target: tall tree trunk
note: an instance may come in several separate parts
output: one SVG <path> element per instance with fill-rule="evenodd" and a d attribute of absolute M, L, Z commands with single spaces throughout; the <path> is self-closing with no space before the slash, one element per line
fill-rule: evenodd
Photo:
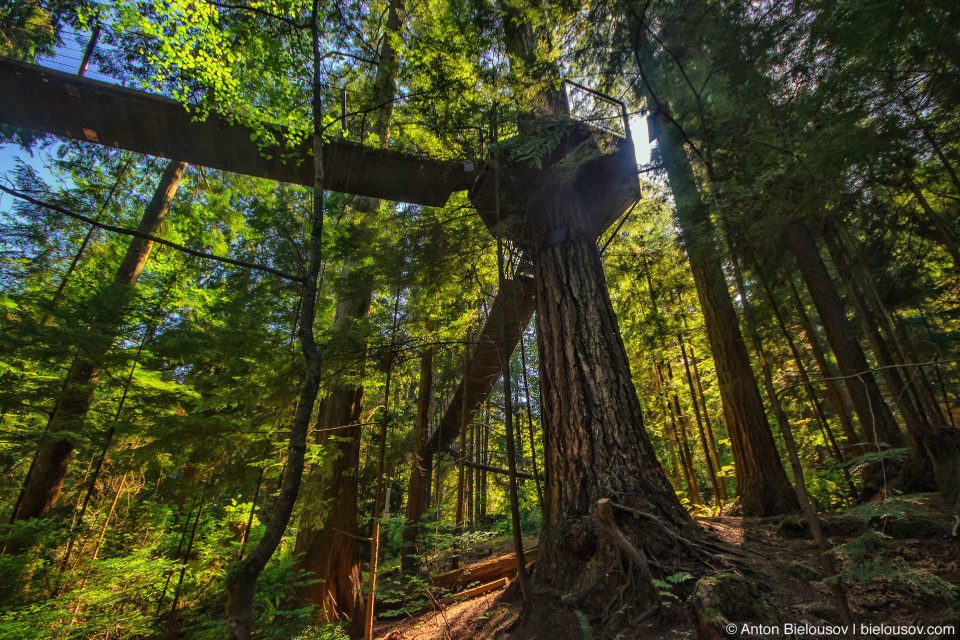
<path fill-rule="evenodd" d="M 787 328 L 775 296 L 762 272 L 758 267 L 757 273 L 766 293 L 779 329 L 788 343 L 793 358 L 798 370 L 798 374 L 806 392 L 824 437 L 837 461 L 842 464 L 846 459 L 835 438 L 817 394 L 811 382 L 799 350 L 791 333 Z M 848 468 L 844 466 L 843 473 L 852 497 L 857 498 L 858 494 Z"/>
<path fill-rule="evenodd" d="M 83 256 L 89 243 L 92 239 L 97 228 L 95 225 L 91 225 L 72 260 L 50 302 L 49 309 L 41 318 L 40 324 L 45 325 L 49 319 L 49 313 L 56 309 L 73 273 Z M 133 153 L 128 153 L 126 160 L 106 197 L 100 207 L 100 217 L 105 213 L 110 202 L 113 198 L 135 156 Z"/>
<path fill-rule="evenodd" d="M 566 241 L 541 247 L 536 256 L 537 322 L 543 421 L 551 425 L 551 435 L 546 452 L 553 479 L 546 488 L 547 516 L 541 533 L 537 563 L 537 582 L 575 595 L 585 607 L 600 609 L 619 588 L 606 572 L 620 561 L 618 548 L 602 533 L 595 515 L 598 501 L 604 499 L 650 514 L 666 527 L 694 536 L 694 525 L 661 470 L 642 422 L 640 405 L 606 285 L 597 247 L 593 239 Z M 648 519 L 624 519 L 616 522 L 628 540 L 638 541 L 655 556 L 674 546 L 659 524 Z"/>
<path fill-rule="evenodd" d="M 932 426 L 923 412 L 919 396 L 905 382 L 899 366 L 882 335 L 866 296 L 851 278 L 854 272 L 842 247 L 832 241 L 827 241 L 828 250 L 838 270 L 847 276 L 841 278 L 872 350 L 881 369 L 880 373 L 897 408 L 906 426 L 910 453 L 910 463 L 905 470 L 905 476 L 912 491 L 933 488 L 934 480 L 932 462 L 926 451 L 924 440 L 930 434 Z M 857 269 L 856 273 L 864 274 L 862 270 Z"/>
<path fill-rule="evenodd" d="M 528 381 L 525 348 L 522 335 L 520 341 L 520 347 L 522 374 L 522 379 L 524 390 L 525 403 L 529 432 L 531 463 L 538 499 L 538 503 L 542 513 L 544 506 L 544 501 L 543 492 L 538 471 L 536 447 L 534 433 L 534 425 L 530 397 L 530 389 Z"/>
<path fill-rule="evenodd" d="M 790 219 L 785 224 L 785 233 L 788 246 L 795 258 L 812 297 L 836 359 L 861 425 L 865 443 L 876 451 L 881 444 L 896 448 L 903 446 L 903 439 L 899 428 L 874 378 L 860 345 L 844 312 L 845 306 L 838 293 L 823 261 L 813 236 L 806 224 L 798 219 Z"/>
<path fill-rule="evenodd" d="M 478 489 L 479 516 L 480 526 L 486 530 L 487 526 L 486 522 L 487 510 L 488 486 L 487 470 L 482 468 L 480 485 Z M 488 403 L 484 413 L 484 419 L 481 440 L 480 456 L 483 464 L 488 467 L 490 463 L 489 437 L 490 431 L 490 409 Z"/>
<path fill-rule="evenodd" d="M 93 307 L 98 311 L 92 329 L 74 359 L 57 402 L 49 420 L 45 438 L 40 447 L 36 461 L 26 479 L 21 500 L 14 516 L 14 520 L 25 520 L 44 516 L 57 503 L 74 448 L 73 434 L 83 433 L 85 421 L 101 376 L 104 359 L 116 338 L 129 299 L 150 254 L 153 242 L 135 237 L 130 243 L 110 285 L 100 293 Z M 186 163 L 170 160 L 138 226 L 138 232 L 156 236 L 179 185 Z"/>
<path fill-rule="evenodd" d="M 463 535 L 465 530 L 465 488 L 466 458 L 468 454 L 467 437 L 468 433 L 468 413 L 465 406 L 461 410 L 461 430 L 459 438 L 459 454 L 456 460 L 458 477 L 457 482 L 457 500 L 455 522 L 456 526 L 455 531 L 454 554 L 451 560 L 451 569 L 458 569 L 459 562 L 460 539 Z M 466 363 L 469 356 L 465 353 L 464 359 L 465 365 L 464 369 L 466 372 Z M 467 403 L 467 395 L 463 393 L 463 405 Z"/>
<path fill-rule="evenodd" d="M 508 491 L 514 549 L 517 562 L 518 579 L 522 593 L 525 614 L 530 615 L 532 604 L 532 596 L 529 576 L 526 569 L 520 521 L 515 447 L 512 399 L 513 399 L 509 356 L 503 367 L 504 413 L 508 466 Z M 504 252 L 502 240 L 498 239 L 498 285 L 502 289 L 505 280 L 504 271 Z M 501 339 L 505 353 L 509 353 L 507 327 L 506 306 L 501 305 Z M 499 183 L 497 188 L 498 216 L 499 218 Z M 499 182 L 499 172 L 496 179 Z"/>
<path fill-rule="evenodd" d="M 911 450 L 914 455 L 922 454 L 922 440 L 931 427 L 906 385 L 888 345 L 881 335 L 877 321 L 863 293 L 851 279 L 852 267 L 840 248 L 831 242 L 827 242 L 828 250 L 839 273 L 847 274 L 840 278 L 853 305 L 854 311 L 879 366 L 881 375 L 894 402 L 907 428 Z"/>
<path fill-rule="evenodd" d="M 659 146 L 676 204 L 677 217 L 696 286 L 716 370 L 724 414 L 734 458 L 738 497 L 744 515 L 763 516 L 794 512 L 798 509 L 797 499 L 780 460 L 749 359 L 715 245 L 716 235 L 707 206 L 700 195 L 693 172 L 676 128 L 660 113 L 656 118 L 660 129 Z"/>
<path fill-rule="evenodd" d="M 753 312 L 738 259 L 734 257 L 732 263 L 737 288 L 740 298 L 747 330 L 760 363 L 764 386 L 782 434 L 787 452 L 793 468 L 795 483 L 795 489 L 802 512 L 809 522 L 812 529 L 818 532 L 819 524 L 810 505 L 797 455 L 797 450 L 791 427 L 773 382 L 772 369 L 767 358 Z M 733 243 L 728 231 L 728 242 Z"/>
<path fill-rule="evenodd" d="M 660 403 L 664 422 L 669 416 L 670 429 L 664 428 L 667 433 L 667 437 L 673 456 L 674 469 L 676 478 L 676 490 L 682 492 L 684 481 L 686 481 L 687 491 L 687 496 L 692 504 L 699 504 L 699 498 L 691 466 L 680 443 L 680 437 L 677 422 L 672 403 L 668 402 L 665 381 L 659 362 L 655 367 L 655 380 L 657 397 Z"/>
<path fill-rule="evenodd" d="M 316 509 L 308 509 L 296 539 L 295 552 L 302 554 L 296 566 L 318 582 L 300 588 L 298 594 L 302 603 L 317 605 L 316 615 L 327 621 L 350 620 L 350 635 L 356 637 L 362 634 L 364 621 L 359 551 L 357 544 L 357 513 L 358 477 L 361 429 L 359 423 L 364 388 L 354 381 L 335 383 L 321 404 L 318 440 L 323 446 L 324 458 L 309 475 L 308 482 L 319 503 L 324 505 L 324 516 L 320 517 Z M 403 0 L 391 0 L 372 91 L 373 121 L 367 133 L 375 136 L 383 147 L 389 141 L 399 61 L 392 36 L 399 33 L 404 6 Z M 346 265 L 342 278 L 345 283 L 335 312 L 334 331 L 348 331 L 352 325 L 368 315 L 373 291 L 372 277 L 355 268 L 357 263 Z M 354 199 L 354 209 L 361 215 L 356 232 L 360 235 L 372 234 L 372 218 L 380 209 L 380 200 L 359 196 Z M 349 360 L 364 362 L 366 346 L 362 339 L 349 340 Z M 353 377 L 362 378 L 362 364 L 360 368 L 347 366 Z"/>
<path fill-rule="evenodd" d="M 843 396 L 834 379 L 834 373 L 827 362 L 824 352 L 820 345 L 820 339 L 807 313 L 802 299 L 792 277 L 788 277 L 788 281 L 797 313 L 802 325 L 805 337 L 821 375 L 826 396 L 833 406 L 835 414 L 840 422 L 848 447 L 855 449 L 861 439 L 856 431 Z"/>
<path fill-rule="evenodd" d="M 466 492 L 466 523 L 468 527 L 472 527 L 475 520 L 474 509 L 474 483 L 475 471 L 472 465 L 467 465 Z M 467 459 L 472 463 L 476 462 L 475 456 L 476 450 L 475 445 L 476 439 L 476 426 L 475 422 L 470 425 L 468 432 L 468 439 L 469 447 L 467 453 Z"/>
<path fill-rule="evenodd" d="M 390 403 L 390 391 L 393 369 L 401 289 L 398 288 L 395 298 L 390 349 L 387 366 L 384 394 L 384 413 L 379 436 L 376 478 L 376 486 L 374 496 L 373 519 L 373 530 L 369 571 L 369 593 L 366 605 L 364 629 L 364 640 L 373 640 L 373 627 L 375 616 L 375 606 L 377 587 L 377 573 L 380 553 L 381 505 L 383 493 L 387 432 L 388 434 Z"/>
<path fill-rule="evenodd" d="M 697 361 L 697 359 L 692 343 L 688 345 L 698 394 L 701 405 L 712 458 L 717 471 L 722 500 L 726 501 L 728 498 L 724 477 L 721 472 L 722 468 L 718 454 L 712 426 L 712 422 L 710 418 Z M 686 319 L 684 317 L 684 325 L 687 329 Z"/>

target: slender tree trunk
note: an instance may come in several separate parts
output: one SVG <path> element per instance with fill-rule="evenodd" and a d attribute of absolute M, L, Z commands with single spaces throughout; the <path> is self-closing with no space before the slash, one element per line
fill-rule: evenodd
<path fill-rule="evenodd" d="M 480 456 L 484 465 L 488 466 L 490 462 L 489 447 L 490 417 L 490 408 L 488 403 L 485 410 L 481 442 L 481 451 Z M 480 507 L 480 514 L 479 519 L 481 523 L 481 527 L 485 530 L 487 529 L 486 519 L 487 515 L 488 480 L 486 468 L 481 471 L 480 497 L 479 501 Z"/>
<path fill-rule="evenodd" d="M 265 474 L 266 467 L 261 467 L 255 491 L 253 495 L 249 516 L 240 540 L 240 547 L 238 552 L 237 561 L 242 560 L 245 547 L 251 531 L 256 509 L 257 503 Z"/>
<path fill-rule="evenodd" d="M 700 402 L 702 406 L 704 420 L 712 457 L 717 472 L 722 499 L 725 501 L 728 499 L 728 494 L 726 489 L 724 476 L 722 474 L 722 469 L 717 450 L 711 421 L 702 384 L 696 356 L 693 350 L 692 343 L 689 346 L 694 375 Z M 684 319 L 685 325 L 686 328 L 686 319 Z"/>
<path fill-rule="evenodd" d="M 688 484 L 690 488 L 692 504 L 703 504 L 699 489 L 694 459 L 689 442 L 686 417 L 683 412 L 678 394 L 671 390 L 671 405 L 676 419 L 674 424 L 679 428 L 678 441 L 681 447 L 681 451 L 687 467 Z M 674 380 L 671 365 L 666 361 L 667 376 L 672 385 Z"/>
<path fill-rule="evenodd" d="M 82 522 L 89 501 L 93 493 L 115 433 L 116 425 L 121 416 L 144 345 L 152 339 L 156 325 L 154 321 L 145 332 L 139 344 L 127 378 L 124 384 L 122 395 L 113 418 L 113 422 L 105 435 L 102 450 L 96 467 L 90 479 L 81 505 L 78 510 L 75 520 L 71 525 L 71 531 L 75 523 Z M 60 567 L 60 573 L 64 571 L 68 564 L 74 543 L 74 538 L 70 539 Z M 155 314 L 161 313 L 159 307 Z"/>
<path fill-rule="evenodd" d="M 522 372 L 522 381 L 524 386 L 525 402 L 529 433 L 531 462 L 534 479 L 537 492 L 538 502 L 542 514 L 544 507 L 544 501 L 543 492 L 538 471 L 537 463 L 536 442 L 534 434 L 534 425 L 530 399 L 530 388 L 528 382 L 525 349 L 523 338 L 521 335 L 520 344 L 520 348 Z"/>
<path fill-rule="evenodd" d="M 174 560 L 179 558 L 182 548 L 187 536 L 187 531 L 194 513 L 194 509 L 202 507 L 205 496 L 205 487 L 204 492 L 193 501 L 187 513 L 175 553 L 173 555 Z M 155 613 L 155 617 L 159 618 L 163 603 L 171 580 L 175 570 L 171 569 L 166 575 L 165 583 L 160 592 Z M 183 507 L 182 502 L 177 505 L 178 507 L 172 529 L 176 528 L 181 511 Z M 181 482 L 181 491 L 185 485 L 184 478 Z"/>
<path fill-rule="evenodd" d="M 930 426 L 906 385 L 887 343 L 880 334 L 876 318 L 872 312 L 863 294 L 848 277 L 841 277 L 843 283 L 865 336 L 881 369 L 880 373 L 895 404 L 907 428 L 911 451 L 914 456 L 923 456 L 923 437 L 929 432 Z M 840 248 L 828 242 L 828 249 L 839 272 L 851 275 L 851 266 Z"/>
<path fill-rule="evenodd" d="M 14 520 L 25 520 L 44 516 L 57 503 L 74 449 L 73 437 L 64 437 L 64 433 L 83 433 L 85 423 L 102 371 L 103 361 L 115 339 L 121 323 L 127 303 L 150 254 L 153 242 L 135 237 L 130 243 L 111 284 L 99 294 L 95 305 L 98 315 L 93 324 L 96 328 L 88 335 L 72 364 L 59 399 L 49 420 L 46 436 L 40 447 L 35 464 L 26 478 L 22 499 L 14 516 Z M 170 160 L 138 226 L 138 231 L 152 235 L 157 234 L 179 185 L 186 163 Z"/>
<path fill-rule="evenodd" d="M 466 504 L 466 513 L 467 525 L 472 528 L 475 521 L 474 500 L 474 482 L 475 472 L 472 465 L 468 465 L 467 469 Z M 467 454 L 469 462 L 475 462 L 476 446 L 476 423 L 471 423 L 468 433 L 469 448 Z"/>
<path fill-rule="evenodd" d="M 49 310 L 55 310 L 72 276 L 97 228 L 91 225 L 80 245 L 51 300 Z M 100 207 L 101 217 L 105 212 L 110 202 L 113 198 L 135 156 L 133 153 L 129 153 L 126 161 L 103 202 Z M 49 311 L 42 316 L 40 324 L 45 325 L 49 319 Z"/>
<path fill-rule="evenodd" d="M 109 521 L 113 513 L 120 495 L 124 486 L 126 478 L 126 473 L 122 477 L 117 489 L 115 492 L 102 527 L 98 537 L 96 545 L 90 561 L 92 563 L 96 562 L 109 524 Z"/>
<path fill-rule="evenodd" d="M 391 342 L 385 382 L 384 397 L 384 417 L 381 425 L 378 451 L 376 483 L 373 514 L 373 530 L 369 572 L 370 576 L 370 590 L 366 606 L 364 630 L 364 640 L 373 640 L 373 627 L 375 615 L 375 602 L 377 587 L 377 573 L 380 551 L 380 533 L 381 525 L 380 521 L 381 509 L 380 505 L 383 497 L 383 479 L 385 467 L 386 444 L 389 421 L 390 401 L 390 391 L 396 342 L 397 324 L 399 313 L 400 291 L 398 289 L 395 299 Z"/>
<path fill-rule="evenodd" d="M 693 405 L 701 443 L 714 493 L 714 498 L 718 508 L 722 507 L 722 503 L 716 470 L 710 456 L 710 452 L 698 403 L 696 391 L 694 387 L 690 365 L 682 335 L 678 334 L 677 336 L 680 346 L 692 405 Z"/>
<path fill-rule="evenodd" d="M 350 619 L 350 635 L 356 637 L 363 633 L 363 605 L 359 550 L 357 544 L 357 513 L 358 477 L 361 430 L 359 424 L 364 388 L 354 382 L 342 382 L 335 385 L 321 403 L 320 424 L 324 458 L 309 475 L 308 484 L 324 506 L 325 517 L 321 517 L 315 508 L 306 510 L 307 518 L 297 535 L 295 550 L 301 556 L 295 567 L 320 581 L 298 589 L 298 597 L 302 603 L 317 605 L 316 615 L 328 622 Z M 399 33 L 404 6 L 403 0 L 390 0 L 387 19 L 372 93 L 373 121 L 367 133 L 375 136 L 383 147 L 389 142 L 399 60 L 392 36 Z M 355 268 L 356 263 L 346 265 L 342 276 L 343 285 L 335 313 L 334 330 L 344 331 L 368 315 L 373 293 L 372 277 Z M 361 216 L 356 230 L 359 245 L 369 246 L 373 217 L 380 209 L 380 200 L 359 196 L 354 199 L 354 208 Z M 346 340 L 349 360 L 363 363 L 367 345 L 361 338 Z M 356 378 L 362 378 L 363 368 L 344 364 Z"/>
<path fill-rule="evenodd" d="M 673 405 L 667 397 L 666 381 L 663 375 L 661 367 L 657 363 L 656 371 L 659 389 L 658 395 L 665 420 L 669 415 L 671 431 L 668 436 L 679 458 L 680 467 L 676 468 L 677 478 L 677 485 L 682 491 L 681 472 L 687 487 L 687 496 L 692 504 L 700 504 L 699 495 L 691 462 L 685 452 L 687 448 L 681 445 L 681 438 L 677 423 L 677 417 L 674 411 Z"/>
<path fill-rule="evenodd" d="M 203 504 L 201 503 L 196 515 L 192 528 L 187 547 L 183 558 L 183 562 L 177 586 L 175 589 L 174 598 L 171 607 L 171 614 L 175 615 L 177 611 L 183 584 L 189 560 L 192 552 L 197 530 L 203 510 Z"/>
<path fill-rule="evenodd" d="M 305 460 L 307 437 L 322 375 L 322 362 L 314 337 L 318 283 L 322 258 L 322 245 L 324 210 L 324 189 L 322 124 L 323 120 L 321 74 L 319 0 L 314 0 L 311 18 L 311 41 L 313 57 L 312 108 L 313 124 L 314 186 L 310 236 L 308 242 L 308 263 L 303 273 L 298 334 L 301 350 L 306 362 L 306 369 L 289 437 L 289 442 L 281 487 L 272 509 L 264 534 L 256 546 L 247 556 L 230 567 L 226 576 L 228 640 L 250 640 L 253 626 L 253 607 L 257 579 L 279 545 L 291 516 L 301 483 Z"/>
<path fill-rule="evenodd" d="M 509 503 L 512 525 L 512 535 L 517 564 L 518 577 L 523 597 L 524 611 L 528 616 L 532 611 L 532 599 L 530 579 L 526 569 L 520 521 L 516 459 L 512 404 L 512 392 L 510 363 L 508 359 L 503 368 L 504 412 L 509 477 L 508 486 Z M 501 339 L 505 353 L 511 353 L 508 345 L 506 307 L 501 305 Z M 498 237 L 498 259 L 499 285 L 502 290 L 504 283 L 504 261 L 502 241 Z M 499 218 L 499 172 L 497 172 L 497 206 Z"/>
<path fill-rule="evenodd" d="M 418 541 L 420 534 L 422 518 L 429 500 L 432 455 L 427 446 L 430 428 L 430 418 L 432 414 L 432 395 L 434 359 L 434 348 L 429 346 L 424 349 L 421 359 L 417 412 L 416 435 L 416 449 L 412 459 L 405 514 L 406 523 L 401 550 L 401 565 L 403 573 L 410 573 L 417 565 Z"/>
<path fill-rule="evenodd" d="M 661 419 L 659 423 L 663 425 L 663 431 L 669 447 L 673 467 L 674 485 L 675 492 L 683 492 L 683 475 L 686 470 L 678 456 L 678 448 L 676 444 L 676 431 L 675 422 L 664 398 L 664 392 L 659 364 L 655 364 L 652 370 L 652 375 L 655 395 L 659 403 L 661 412 Z M 669 414 L 672 429 L 667 428 L 666 423 Z"/>
<path fill-rule="evenodd" d="M 832 547 L 824 534 L 818 517 L 811 504 L 805 484 L 802 465 L 799 457 L 796 443 L 792 433 L 789 428 L 784 431 L 784 441 L 794 478 L 794 485 L 802 513 L 811 530 L 813 537 L 818 549 L 824 576 L 829 579 L 836 576 L 834 556 L 830 551 Z M 828 585 L 837 607 L 840 623 L 852 631 L 847 634 L 851 639 L 856 635 L 852 630 L 852 620 L 848 603 L 842 583 L 838 578 L 829 582 Z"/>
<path fill-rule="evenodd" d="M 467 394 L 464 393 L 461 411 L 461 428 L 459 438 L 459 445 L 460 449 L 457 461 L 458 476 L 457 489 L 456 524 L 455 534 L 457 537 L 454 544 L 454 554 L 451 560 L 451 569 L 459 568 L 459 558 L 460 538 L 463 534 L 465 529 L 464 505 L 465 495 L 465 474 L 467 451 L 468 420 L 467 403 Z M 464 379 L 466 374 L 469 355 L 466 351 L 464 357 Z"/>
<path fill-rule="evenodd" d="M 779 329 L 788 343 L 793 359 L 797 366 L 799 375 L 825 439 L 837 461 L 841 463 L 845 462 L 846 458 L 836 440 L 815 390 L 810 380 L 797 345 L 786 325 L 774 294 L 761 271 L 757 268 L 757 273 L 766 293 Z M 846 466 L 842 470 L 852 498 L 857 499 L 858 493 L 851 477 L 849 470 Z"/>

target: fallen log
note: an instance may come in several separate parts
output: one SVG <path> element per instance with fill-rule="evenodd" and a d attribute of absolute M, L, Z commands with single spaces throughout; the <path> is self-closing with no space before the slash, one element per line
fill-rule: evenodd
<path fill-rule="evenodd" d="M 517 563 L 516 554 L 511 554 L 473 564 L 433 577 L 430 581 L 433 586 L 453 592 L 457 592 L 474 583 L 487 584 L 500 579 L 511 579 L 517 574 Z M 537 547 L 524 551 L 525 557 L 528 563 L 536 557 Z"/>
<path fill-rule="evenodd" d="M 515 554 L 506 555 L 476 563 L 433 577 L 428 581 L 433 589 L 451 594 L 444 597 L 430 596 L 422 590 L 422 585 L 411 590 L 400 589 L 401 597 L 392 596 L 389 600 L 377 599 L 376 609 L 379 615 L 405 607 L 409 607 L 411 602 L 426 597 L 429 601 L 414 610 L 407 609 L 407 613 L 414 614 L 426 611 L 438 605 L 448 605 L 466 600 L 500 588 L 508 584 L 517 575 L 517 563 Z M 524 551 L 528 572 L 532 570 L 538 547 L 533 547 Z"/>
<path fill-rule="evenodd" d="M 494 581 L 471 588 L 460 592 L 452 596 L 439 599 L 439 604 L 444 605 L 455 604 L 501 588 L 507 585 L 510 580 L 504 577 Z"/>

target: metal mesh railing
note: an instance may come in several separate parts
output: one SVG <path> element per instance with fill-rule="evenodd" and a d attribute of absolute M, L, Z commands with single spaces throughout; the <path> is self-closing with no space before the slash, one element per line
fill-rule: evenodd
<path fill-rule="evenodd" d="M 570 80 L 564 80 L 571 117 L 575 119 L 589 124 L 614 135 L 625 138 L 630 138 L 630 133 L 625 105 L 620 101 L 597 91 Z"/>

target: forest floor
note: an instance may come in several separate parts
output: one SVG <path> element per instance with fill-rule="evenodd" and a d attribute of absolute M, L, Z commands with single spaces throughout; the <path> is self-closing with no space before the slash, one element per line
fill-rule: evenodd
<path fill-rule="evenodd" d="M 936 585 L 931 575 L 955 586 L 960 585 L 960 538 L 953 537 L 954 514 L 937 495 L 910 500 L 900 518 L 873 517 L 868 524 L 856 516 L 827 514 L 821 516 L 826 534 L 834 545 L 875 541 L 875 545 L 854 564 L 862 569 L 887 567 L 886 575 L 846 585 L 858 638 L 922 638 L 929 640 L 960 638 L 960 605 L 951 602 L 942 584 Z M 519 600 L 508 587 L 476 598 L 377 625 L 375 636 L 381 640 L 525 640 L 658 639 L 700 637 L 689 601 L 694 581 L 690 580 L 676 587 L 679 603 L 670 614 L 652 616 L 636 627 L 622 625 L 602 632 L 585 630 L 575 612 L 545 599 L 536 599 L 532 618 L 521 622 Z M 826 626 L 836 621 L 836 610 L 828 587 L 817 580 L 797 578 L 800 564 L 819 572 L 819 562 L 814 543 L 797 516 L 761 519 L 720 516 L 696 518 L 705 531 L 743 555 L 736 572 L 759 584 L 763 597 L 778 609 L 782 632 L 749 636 L 736 633 L 726 637 L 812 638 L 827 637 L 815 634 L 785 635 L 786 623 Z M 863 625 L 915 626 L 954 625 L 954 633 L 895 634 L 883 629 L 865 629 Z M 508 540 L 488 541 L 465 555 L 466 560 L 489 558 L 512 551 Z M 535 538 L 524 542 L 526 547 L 536 544 Z M 872 535 L 873 530 L 883 533 L 883 538 Z"/>

